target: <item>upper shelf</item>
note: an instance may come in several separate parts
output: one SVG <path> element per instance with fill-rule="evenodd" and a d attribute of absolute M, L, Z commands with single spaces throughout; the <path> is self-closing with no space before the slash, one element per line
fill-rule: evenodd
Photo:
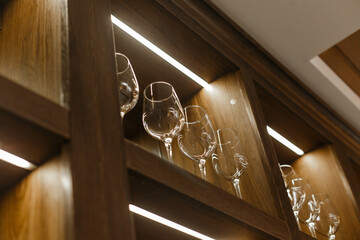
<path fill-rule="evenodd" d="M 68 119 L 68 110 L 33 92 L 0 75 L 0 148 L 15 155 L 25 159 L 37 165 L 41 163 L 49 157 L 58 151 L 63 142 L 69 138 Z M 0 173 L 0 189 L 4 188 L 25 174 L 27 171 L 18 169 L 4 162 L 1 162 Z"/>
<path fill-rule="evenodd" d="M 130 170 L 130 183 L 132 203 L 147 210 L 152 211 L 164 217 L 171 219 L 181 221 L 179 223 L 194 229 L 216 239 L 234 239 L 239 236 L 246 236 L 250 239 L 289 239 L 289 235 L 287 224 L 282 220 L 270 216 L 240 199 L 201 179 L 169 163 L 146 151 L 137 145 L 127 140 L 126 139 L 127 159 L 127 165 Z"/>

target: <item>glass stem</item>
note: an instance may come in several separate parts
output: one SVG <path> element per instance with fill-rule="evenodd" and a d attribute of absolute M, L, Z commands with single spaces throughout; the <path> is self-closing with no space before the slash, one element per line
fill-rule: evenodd
<path fill-rule="evenodd" d="M 172 154 L 172 138 L 166 138 L 164 141 L 165 146 L 167 154 L 168 160 L 169 162 L 173 163 Z"/>
<path fill-rule="evenodd" d="M 311 233 L 312 237 L 315 237 L 313 238 L 317 239 L 317 236 L 315 227 L 315 223 L 313 222 L 309 222 L 308 225 L 308 227 Z"/>
<path fill-rule="evenodd" d="M 335 234 L 330 234 L 328 239 L 331 240 L 335 240 Z"/>
<path fill-rule="evenodd" d="M 300 224 L 298 215 L 299 211 L 297 210 L 293 210 L 295 217 L 299 230 L 302 230 Z"/>
<path fill-rule="evenodd" d="M 206 160 L 204 159 L 200 159 L 199 163 L 199 167 L 201 174 L 202 179 L 205 180 L 206 180 L 206 165 L 205 167 Z"/>
<path fill-rule="evenodd" d="M 239 183 L 240 182 L 239 179 L 233 179 L 232 182 L 237 196 L 241 199 L 242 199 L 242 196 Z"/>
<path fill-rule="evenodd" d="M 121 125 L 123 125 L 123 117 L 124 119 L 125 112 L 120 112 L 121 120 Z"/>

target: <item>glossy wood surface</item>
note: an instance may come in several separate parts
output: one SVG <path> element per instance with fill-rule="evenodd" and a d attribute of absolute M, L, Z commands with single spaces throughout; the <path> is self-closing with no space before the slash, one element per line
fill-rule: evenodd
<path fill-rule="evenodd" d="M 356 93 L 360 96 L 360 48 L 359 44 L 360 40 L 360 29 L 346 38 L 322 53 L 321 52 L 320 56 L 325 62 L 345 83 Z"/>
<path fill-rule="evenodd" d="M 53 158 L 43 165 L 31 173 L 19 183 L 2 193 L 0 200 L 0 239 L 13 240 L 37 240 L 42 239 L 65 240 L 73 240 L 73 234 L 72 213 L 73 215 L 71 178 L 68 153 L 67 147 L 65 147 L 61 155 Z"/>
<path fill-rule="evenodd" d="M 73 180 L 74 198 L 74 217 L 75 239 L 95 240 L 132 239 L 132 230 L 128 206 L 129 202 L 128 180 L 121 124 L 117 91 L 112 24 L 110 16 L 111 10 L 110 1 L 96 0 L 88 1 L 70 0 L 69 5 L 69 49 L 70 55 L 69 59 L 71 87 L 70 92 L 71 99 L 70 104 L 71 113 L 70 117 L 71 133 L 71 167 Z"/>
<path fill-rule="evenodd" d="M 183 221 L 185 225 L 197 227 L 205 233 L 213 233 L 220 238 L 225 234 L 230 234 L 227 239 L 235 239 L 242 234 L 250 239 L 269 239 L 273 236 L 279 239 L 289 239 L 287 227 L 285 222 L 277 218 L 272 217 L 256 208 L 244 201 L 212 185 L 174 165 L 169 163 L 149 152 L 131 142 L 126 141 L 128 168 L 146 177 L 145 179 L 141 176 L 137 175 L 140 180 L 131 180 L 132 203 L 139 206 L 179 222 Z M 155 183 L 146 179 L 147 178 L 157 182 Z M 219 225 L 219 230 L 214 227 Z M 230 221 L 229 217 L 235 219 Z M 232 222 L 236 225 L 229 224 Z"/>
<path fill-rule="evenodd" d="M 47 0 L 30 1 L 24 0 L 12 0 L 10 1 L 4 1 L 4 13 L 2 17 L 2 27 L 0 33 L 0 74 L 13 81 L 45 97 L 58 104 L 63 104 L 62 99 L 62 81 L 66 75 L 63 71 L 64 64 L 63 59 L 63 35 L 65 34 L 66 8 L 66 0 L 57 1 Z"/>
<path fill-rule="evenodd" d="M 356 210 L 353 205 L 351 192 L 348 188 L 347 181 L 344 181 L 344 177 L 342 169 L 338 165 L 337 161 L 339 161 L 332 147 L 329 145 L 313 151 L 303 156 L 294 162 L 293 166 L 298 176 L 309 179 L 311 185 L 315 192 L 322 192 L 328 194 L 339 214 L 341 219 L 341 223 L 339 229 L 336 234 L 336 237 L 340 239 L 357 239 L 360 234 L 360 220 L 356 214 Z"/>
<path fill-rule="evenodd" d="M 1 76 L 0 77 L 0 148 L 1 149 L 23 158 L 37 165 L 42 163 L 52 156 L 60 151 L 62 144 L 69 138 L 68 119 L 68 111 L 64 108 L 37 94 Z M 27 171 L 18 169 L 18 167 L 14 167 L 2 161 L 0 169 L 0 189 L 4 189 L 22 178 Z"/>

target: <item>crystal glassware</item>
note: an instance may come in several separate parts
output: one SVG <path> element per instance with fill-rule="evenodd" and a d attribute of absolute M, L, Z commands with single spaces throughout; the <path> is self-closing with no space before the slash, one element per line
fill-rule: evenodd
<path fill-rule="evenodd" d="M 318 217 L 320 213 L 320 201 L 319 196 L 323 195 L 318 193 L 313 193 L 311 186 L 310 186 L 306 192 L 306 196 L 304 206 L 299 210 L 299 214 L 298 216 L 300 221 L 306 224 L 309 229 L 312 236 L 316 239 L 317 239 L 316 228 L 316 220 Z"/>
<path fill-rule="evenodd" d="M 129 60 L 125 55 L 120 53 L 115 53 L 116 61 L 116 70 L 117 76 L 118 94 L 120 109 L 121 120 L 123 120 L 125 114 L 131 110 L 136 104 L 138 100 L 139 96 L 139 88 L 137 80 L 131 64 Z"/>
<path fill-rule="evenodd" d="M 316 230 L 321 233 L 325 235 L 327 235 L 329 240 L 335 240 L 335 234 L 339 227 L 340 223 L 340 217 L 337 211 L 332 202 L 327 194 L 323 194 L 319 196 L 318 197 L 320 204 L 320 213 L 316 220 Z"/>
<path fill-rule="evenodd" d="M 216 144 L 216 140 L 214 131 L 213 126 L 209 117 L 205 110 L 200 106 L 196 105 L 192 105 L 184 108 L 185 120 L 184 125 L 178 136 L 178 144 L 182 152 L 188 157 L 197 163 L 198 163 L 201 173 L 202 179 L 206 180 L 206 170 L 205 165 L 206 161 L 211 155 L 214 151 Z"/>
<path fill-rule="evenodd" d="M 184 115 L 182 106 L 172 85 L 166 82 L 155 82 L 147 86 L 144 91 L 143 110 L 142 119 L 145 130 L 154 138 L 164 142 L 167 153 L 168 159 L 172 163 L 172 140 L 181 130 L 184 124 Z"/>
<path fill-rule="evenodd" d="M 242 151 L 240 141 L 234 129 L 228 128 L 216 130 L 217 145 L 214 153 L 212 159 L 213 167 L 216 173 L 225 179 L 232 182 L 237 196 L 242 199 L 242 196 L 239 181 L 240 177 L 247 168 L 248 166 L 248 162 Z"/>
<path fill-rule="evenodd" d="M 290 181 L 287 187 L 287 191 L 292 207 L 299 229 L 301 230 L 301 228 L 299 220 L 299 211 L 300 209 L 303 205 L 305 201 L 306 196 L 306 192 L 310 187 L 308 180 L 301 178 L 295 178 Z"/>
<path fill-rule="evenodd" d="M 287 187 L 290 181 L 293 179 L 297 178 L 297 175 L 295 171 L 291 165 L 282 164 L 284 165 L 280 165 L 280 170 L 284 181 L 285 187 Z"/>

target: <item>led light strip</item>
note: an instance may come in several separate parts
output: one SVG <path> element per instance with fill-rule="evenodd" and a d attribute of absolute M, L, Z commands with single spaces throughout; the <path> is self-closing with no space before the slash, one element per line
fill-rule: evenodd
<path fill-rule="evenodd" d="M 183 226 L 164 218 L 157 215 L 148 211 L 131 204 L 129 206 L 130 211 L 137 214 L 157 222 L 167 226 L 174 229 L 182 232 L 202 240 L 216 240 L 214 239 L 206 236 L 202 234 Z"/>
<path fill-rule="evenodd" d="M 274 130 L 268 126 L 267 125 L 267 130 L 270 136 L 271 136 L 284 145 L 290 149 L 294 152 L 299 155 L 303 155 L 305 153 L 302 150 L 289 141 Z"/>
<path fill-rule="evenodd" d="M 173 58 L 159 48 L 128 26 L 121 21 L 117 18 L 115 16 L 111 15 L 111 19 L 114 24 L 121 29 L 127 33 L 141 43 L 155 53 L 169 63 L 182 72 L 194 81 L 206 89 L 210 90 L 211 86 L 208 83 L 190 70 Z"/>
<path fill-rule="evenodd" d="M 35 165 L 19 157 L 5 151 L 0 149 L 0 160 L 2 160 L 9 163 L 25 169 L 29 170 L 33 170 L 37 167 Z"/>

